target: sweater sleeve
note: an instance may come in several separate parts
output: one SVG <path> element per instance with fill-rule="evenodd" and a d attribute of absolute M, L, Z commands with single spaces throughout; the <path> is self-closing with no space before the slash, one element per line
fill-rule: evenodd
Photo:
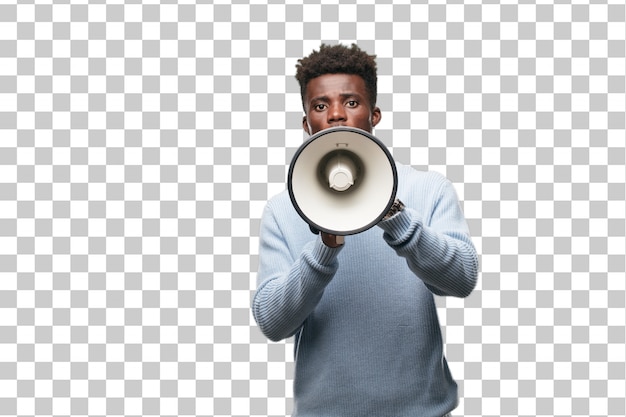
<path fill-rule="evenodd" d="M 438 191 L 429 224 L 424 224 L 421 216 L 409 206 L 397 215 L 378 224 L 384 231 L 383 237 L 398 255 L 405 258 L 409 267 L 426 285 L 435 295 L 446 296 L 467 297 L 476 286 L 478 271 L 478 256 L 469 235 L 469 231 L 455 191 L 451 183 L 446 179 Z"/>
<path fill-rule="evenodd" d="M 294 335 L 318 303 L 326 287 L 338 269 L 337 256 L 343 247 L 331 248 L 325 245 L 319 236 L 305 245 L 299 255 L 294 259 L 274 213 L 269 205 L 265 209 L 261 222 L 259 256 L 259 267 L 257 277 L 257 289 L 252 302 L 252 313 L 263 334 L 273 341 L 278 341 Z"/>

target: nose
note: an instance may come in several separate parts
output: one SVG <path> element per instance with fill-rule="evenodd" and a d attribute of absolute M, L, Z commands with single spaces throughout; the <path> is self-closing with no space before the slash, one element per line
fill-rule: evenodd
<path fill-rule="evenodd" d="M 327 113 L 328 117 L 328 123 L 334 123 L 346 121 L 347 118 L 344 106 L 340 103 L 335 103 L 337 104 L 332 105 Z"/>

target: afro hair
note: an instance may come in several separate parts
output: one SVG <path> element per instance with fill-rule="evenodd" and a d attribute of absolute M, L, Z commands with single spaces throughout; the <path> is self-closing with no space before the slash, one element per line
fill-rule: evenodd
<path fill-rule="evenodd" d="M 297 69 L 295 77 L 299 83 L 301 92 L 301 97 L 304 105 L 305 94 L 307 86 L 310 80 L 325 74 L 346 74 L 357 75 L 363 78 L 367 89 L 370 103 L 373 109 L 377 99 L 377 68 L 375 59 L 376 55 L 369 55 L 355 44 L 350 47 L 341 44 L 333 46 L 322 44 L 319 51 L 313 51 L 309 56 L 298 60 Z"/>

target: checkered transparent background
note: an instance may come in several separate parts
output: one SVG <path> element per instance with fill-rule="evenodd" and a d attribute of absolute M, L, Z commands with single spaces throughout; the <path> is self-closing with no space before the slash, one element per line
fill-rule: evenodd
<path fill-rule="evenodd" d="M 375 132 L 400 162 L 444 173 L 457 188 L 481 258 L 482 271 L 477 289 L 468 299 L 437 299 L 451 369 L 460 386 L 461 404 L 454 414 L 470 416 L 624 416 L 626 412 L 625 199 L 626 23 L 624 2 L 559 4 L 461 4 L 355 1 L 339 5 L 307 1 L 200 4 L 181 2 L 135 4 L 84 2 L 69 4 L 0 4 L 0 415 L 39 416 L 184 416 L 284 416 L 292 410 L 292 343 L 268 343 L 252 321 L 248 308 L 255 287 L 259 217 L 267 199 L 285 188 L 285 168 L 302 140 L 300 92 L 293 77 L 296 61 L 323 42 L 355 43 L 378 56 L 381 123 Z"/>

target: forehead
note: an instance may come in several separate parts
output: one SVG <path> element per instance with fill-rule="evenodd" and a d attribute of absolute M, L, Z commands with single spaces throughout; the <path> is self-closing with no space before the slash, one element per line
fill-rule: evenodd
<path fill-rule="evenodd" d="M 318 77 L 311 79 L 307 85 L 306 90 L 306 99 L 309 100 L 318 97 L 329 97 L 347 94 L 355 94 L 367 99 L 367 91 L 365 82 L 361 76 L 353 74 L 325 74 Z"/>

